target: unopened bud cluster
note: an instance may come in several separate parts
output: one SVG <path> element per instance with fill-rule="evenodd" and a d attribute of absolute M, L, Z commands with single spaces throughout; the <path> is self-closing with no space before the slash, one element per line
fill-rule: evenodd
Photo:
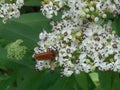
<path fill-rule="evenodd" d="M 10 60 L 11 59 L 21 60 L 24 56 L 26 54 L 27 48 L 26 46 L 22 46 L 21 44 L 23 43 L 23 40 L 19 39 L 15 41 L 16 42 L 10 43 L 7 47 L 7 56 Z"/>

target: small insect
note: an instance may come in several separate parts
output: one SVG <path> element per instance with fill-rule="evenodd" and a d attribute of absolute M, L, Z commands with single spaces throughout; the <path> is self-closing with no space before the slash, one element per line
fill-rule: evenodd
<path fill-rule="evenodd" d="M 50 50 L 51 51 L 44 52 L 37 54 L 34 55 L 35 60 L 51 60 L 52 61 L 56 59 L 54 58 L 58 55 L 58 51 Z"/>

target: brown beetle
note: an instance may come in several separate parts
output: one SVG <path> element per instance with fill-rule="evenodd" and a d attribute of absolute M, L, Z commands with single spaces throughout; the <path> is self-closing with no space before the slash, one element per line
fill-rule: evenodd
<path fill-rule="evenodd" d="M 55 60 L 55 58 L 58 53 L 57 51 L 52 51 L 54 50 L 50 51 L 44 52 L 37 54 L 34 55 L 35 60 L 52 60 L 50 61 Z"/>

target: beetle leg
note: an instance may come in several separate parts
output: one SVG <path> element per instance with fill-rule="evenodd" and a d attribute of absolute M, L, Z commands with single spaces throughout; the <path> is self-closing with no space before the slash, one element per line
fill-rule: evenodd
<path fill-rule="evenodd" d="M 52 62 L 55 58 L 54 55 L 52 55 L 50 59 Z"/>

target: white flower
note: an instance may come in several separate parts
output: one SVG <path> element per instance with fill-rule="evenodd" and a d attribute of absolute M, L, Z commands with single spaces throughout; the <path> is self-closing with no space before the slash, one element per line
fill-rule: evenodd
<path fill-rule="evenodd" d="M 49 3 L 46 4 L 43 4 L 43 7 L 41 8 L 41 11 L 42 11 L 43 15 L 45 15 L 47 18 L 52 18 L 53 17 L 53 15 L 57 15 L 57 12 L 60 8 L 57 5 L 53 5 L 55 2 L 49 1 Z M 60 7 L 61 7 L 61 4 L 60 4 Z M 60 2 L 61 3 L 61 2 Z"/>
<path fill-rule="evenodd" d="M 64 38 L 65 41 L 69 39 L 72 39 L 71 32 L 72 31 L 68 28 L 65 28 L 65 30 L 62 30 L 61 34 L 65 37 Z"/>
<path fill-rule="evenodd" d="M 94 11 L 94 7 L 90 7 L 90 11 Z"/>
<path fill-rule="evenodd" d="M 70 77 L 73 73 L 73 71 L 68 68 L 65 68 L 62 73 L 64 75 L 68 77 Z"/>
<path fill-rule="evenodd" d="M 94 20 L 96 22 L 98 22 L 99 18 L 97 17 L 95 17 Z"/>
<path fill-rule="evenodd" d="M 75 70 L 75 74 L 80 74 L 80 71 L 79 70 Z"/>
<path fill-rule="evenodd" d="M 50 62 L 48 61 L 37 61 L 37 65 L 36 63 L 35 68 L 36 69 L 40 71 L 47 68 L 50 68 Z"/>
<path fill-rule="evenodd" d="M 86 53 L 85 55 L 84 53 L 79 56 L 79 61 L 81 64 L 84 63 L 84 62 L 86 58 Z"/>
<path fill-rule="evenodd" d="M 16 4 L 20 9 L 24 4 L 24 0 L 17 0 L 16 3 Z"/>
<path fill-rule="evenodd" d="M 103 14 L 102 17 L 105 18 L 108 16 L 105 14 Z"/>

